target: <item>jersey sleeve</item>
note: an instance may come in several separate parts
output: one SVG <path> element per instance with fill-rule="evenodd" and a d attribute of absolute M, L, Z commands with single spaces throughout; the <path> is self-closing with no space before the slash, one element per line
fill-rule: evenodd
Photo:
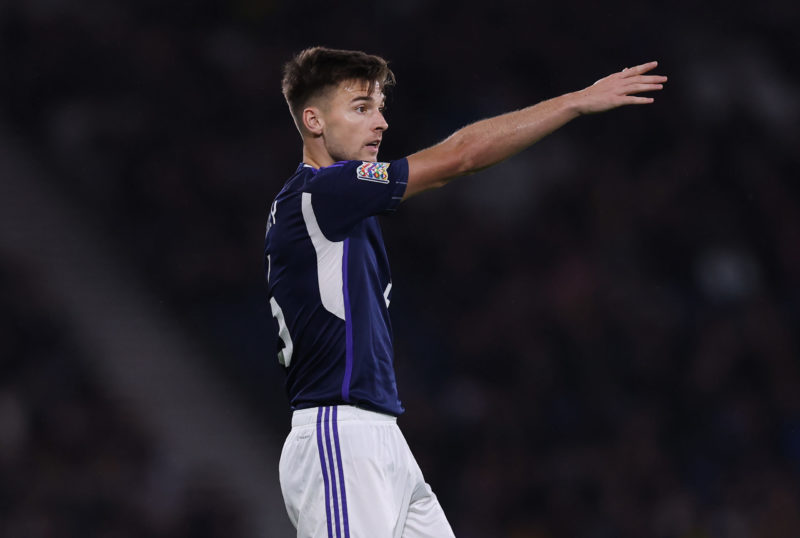
<path fill-rule="evenodd" d="M 408 161 L 404 159 L 387 162 L 346 161 L 320 169 L 308 186 L 308 190 L 312 195 L 312 206 L 321 231 L 329 240 L 336 241 L 341 240 L 358 222 L 370 216 L 391 213 L 397 208 L 405 192 L 408 179 Z"/>

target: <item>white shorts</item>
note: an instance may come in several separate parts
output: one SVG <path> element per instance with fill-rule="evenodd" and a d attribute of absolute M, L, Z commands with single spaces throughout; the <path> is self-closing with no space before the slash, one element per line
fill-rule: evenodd
<path fill-rule="evenodd" d="M 454 536 L 436 496 L 424 481 L 422 474 L 397 424 L 395 417 L 349 406 L 333 406 L 300 410 L 293 413 L 292 428 L 284 445 L 280 461 L 280 482 L 288 514 L 300 538 L 438 538 Z"/>

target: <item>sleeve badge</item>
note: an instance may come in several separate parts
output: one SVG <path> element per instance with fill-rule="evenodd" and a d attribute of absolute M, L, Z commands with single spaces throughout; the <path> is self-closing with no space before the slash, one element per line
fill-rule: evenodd
<path fill-rule="evenodd" d="M 383 162 L 363 162 L 357 169 L 357 179 L 387 184 L 389 183 L 388 169 L 391 163 Z"/>

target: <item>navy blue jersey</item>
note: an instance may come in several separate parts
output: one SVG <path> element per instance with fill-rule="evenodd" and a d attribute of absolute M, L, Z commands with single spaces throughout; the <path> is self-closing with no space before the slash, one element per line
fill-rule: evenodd
<path fill-rule="evenodd" d="M 348 161 L 317 169 L 302 163 L 284 186 L 271 206 L 265 241 L 265 267 L 271 311 L 278 331 L 278 359 L 287 369 L 287 392 L 292 409 L 341 404 L 351 404 L 394 415 L 404 412 L 398 397 L 393 364 L 393 340 L 388 308 L 392 288 L 390 270 L 377 215 L 394 211 L 405 192 L 408 174 L 407 159 L 386 163 Z"/>

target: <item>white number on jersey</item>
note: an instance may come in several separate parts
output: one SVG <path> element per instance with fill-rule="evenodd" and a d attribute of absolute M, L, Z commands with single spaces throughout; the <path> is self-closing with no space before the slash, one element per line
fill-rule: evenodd
<path fill-rule="evenodd" d="M 277 320 L 279 329 L 278 335 L 283 342 L 284 346 L 278 353 L 278 360 L 281 365 L 288 368 L 291 362 L 293 350 L 293 345 L 289 331 L 285 321 L 285 318 L 282 310 L 274 297 L 270 297 L 270 303 L 272 316 Z M 271 262 L 269 254 L 266 259 L 268 264 L 267 279 L 268 283 L 271 270 Z"/>
<path fill-rule="evenodd" d="M 273 296 L 270 300 L 271 309 L 273 317 L 275 317 L 279 326 L 279 336 L 283 342 L 284 347 L 278 354 L 278 360 L 284 367 L 288 367 L 291 361 L 293 350 L 293 345 L 288 328 L 285 322 L 284 315 L 280 307 Z"/>

